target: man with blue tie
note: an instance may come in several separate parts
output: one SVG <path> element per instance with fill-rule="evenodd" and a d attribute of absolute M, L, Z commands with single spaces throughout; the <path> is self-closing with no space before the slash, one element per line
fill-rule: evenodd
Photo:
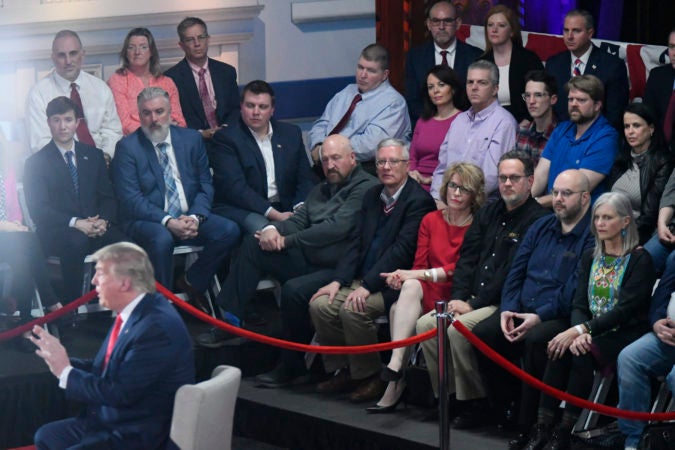
<path fill-rule="evenodd" d="M 171 111 L 168 93 L 159 87 L 148 87 L 138 95 L 138 104 L 141 127 L 118 143 L 115 157 L 111 165 L 114 188 L 120 203 L 120 219 L 127 234 L 146 250 L 154 267 L 157 280 L 166 287 L 171 288 L 173 272 L 172 255 L 175 244 L 198 245 L 205 247 L 198 259 L 179 280 L 180 287 L 199 305 L 211 279 L 239 239 L 239 229 L 234 222 L 211 213 L 213 186 L 204 144 L 201 135 L 195 130 L 181 128 L 170 125 Z"/>
<path fill-rule="evenodd" d="M 195 382 L 194 359 L 191 340 L 182 319 L 166 299 L 155 292 L 153 269 L 145 251 L 136 245 L 125 242 L 105 247 L 95 253 L 96 271 L 93 280 L 101 305 L 117 313 L 114 325 L 93 360 L 70 358 L 60 341 L 40 327 L 36 326 L 30 339 L 38 348 L 37 355 L 43 358 L 59 381 L 59 387 L 65 390 L 65 397 L 85 405 L 81 415 L 43 425 L 36 433 L 35 442 L 37 449 L 110 449 L 139 450 L 167 448 L 175 394 L 179 387 Z"/>
<path fill-rule="evenodd" d="M 103 153 L 100 149 L 85 144 L 74 139 L 80 119 L 76 117 L 77 106 L 70 98 L 62 96 L 49 101 L 46 110 L 47 121 L 52 137 L 50 142 L 25 162 L 24 185 L 27 205 L 45 254 L 59 257 L 64 284 L 63 299 L 68 303 L 82 294 L 84 270 L 84 258 L 89 254 L 106 245 L 127 239 L 117 226 L 117 208 Z"/>
<path fill-rule="evenodd" d="M 185 54 L 185 58 L 166 71 L 165 75 L 173 79 L 178 91 L 182 111 L 189 128 L 199 130 L 205 141 L 209 142 L 215 133 L 228 121 L 228 117 L 239 108 L 239 93 L 236 81 L 237 76 L 235 67 L 208 57 L 209 42 L 210 38 L 206 24 L 202 19 L 195 17 L 187 17 L 180 22 L 177 28 L 179 39 L 179 45 Z"/>

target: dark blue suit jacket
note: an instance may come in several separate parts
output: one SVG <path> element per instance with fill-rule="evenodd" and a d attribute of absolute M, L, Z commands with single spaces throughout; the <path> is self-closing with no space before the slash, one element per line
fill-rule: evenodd
<path fill-rule="evenodd" d="M 668 108 L 669 103 L 673 90 L 673 83 L 675 79 L 675 68 L 670 64 L 656 67 L 651 70 L 648 77 L 643 102 L 652 107 L 659 121 L 659 125 L 663 125 Z"/>
<path fill-rule="evenodd" d="M 409 51 L 406 58 L 405 81 L 405 96 L 411 118 L 411 123 L 413 127 L 423 110 L 423 103 L 422 90 L 426 83 L 426 77 L 427 73 L 435 64 L 435 50 L 433 41 L 429 41 L 424 44 L 413 48 Z M 469 65 L 475 61 L 483 53 L 481 49 L 457 40 L 456 43 L 456 51 L 453 70 L 454 69 L 458 76 L 462 85 L 464 85 Z M 455 105 L 460 107 L 463 105 Z"/>
<path fill-rule="evenodd" d="M 114 158 L 111 165 L 114 188 L 120 203 L 120 219 L 124 227 L 128 227 L 133 221 L 139 220 L 160 223 L 167 214 L 164 210 L 165 198 L 165 184 L 161 167 L 152 144 L 140 128 L 118 142 Z M 209 217 L 213 196 L 213 186 L 206 151 L 201 135 L 195 130 L 170 126 L 171 140 L 188 206 L 187 215 L 201 215 Z"/>
<path fill-rule="evenodd" d="M 25 162 L 24 185 L 27 205 L 32 219 L 36 225 L 41 240 L 63 239 L 59 230 L 67 230 L 72 217 L 84 218 L 98 215 L 101 219 L 116 222 L 117 209 L 113 189 L 109 177 L 102 151 L 96 148 L 77 142 L 75 144 L 75 151 L 79 189 L 79 197 L 77 196 L 68 167 L 61 153 L 52 141 L 32 156 Z"/>
<path fill-rule="evenodd" d="M 583 75 L 593 75 L 597 77 L 604 83 L 605 91 L 605 101 L 603 105 L 604 115 L 611 124 L 619 129 L 623 129 L 623 111 L 628 102 L 629 94 L 629 88 L 626 65 L 622 59 L 608 53 L 594 44 Z M 553 106 L 559 122 L 569 120 L 567 96 L 564 86 L 571 77 L 572 57 L 570 51 L 565 51 L 552 56 L 546 61 L 545 70 L 557 79 L 559 101 Z"/>
<path fill-rule="evenodd" d="M 67 378 L 66 397 L 86 404 L 81 416 L 94 430 L 99 429 L 111 432 L 123 440 L 123 449 L 147 449 L 163 448 L 168 440 L 175 393 L 180 386 L 195 382 L 194 358 L 191 339 L 181 318 L 165 298 L 158 294 L 146 294 L 130 315 L 121 332 L 105 369 L 103 364 L 110 332 L 93 360 L 70 359 L 73 369 Z"/>
<path fill-rule="evenodd" d="M 410 268 L 413 264 L 417 245 L 418 232 L 421 221 L 426 214 L 437 209 L 434 200 L 416 181 L 409 178 L 400 195 L 392 212 L 380 233 L 380 240 L 375 263 L 362 277 L 362 285 L 372 293 L 382 292 L 388 309 L 401 292 L 389 289 L 380 273 Z M 349 286 L 353 279 L 361 277 L 367 254 L 382 222 L 384 214 L 380 195 L 384 186 L 381 183 L 367 190 L 364 196 L 361 209 L 357 219 L 357 225 L 353 232 L 344 256 L 340 261 L 335 271 L 335 280 L 340 282 L 342 286 Z"/>
<path fill-rule="evenodd" d="M 264 214 L 271 205 L 267 198 L 268 187 L 265 163 L 259 147 L 252 133 L 240 117 L 229 126 L 218 131 L 213 138 L 214 145 L 210 146 L 208 156 L 213 171 L 215 192 L 214 205 L 218 213 L 241 224 L 249 212 Z M 271 142 L 274 157 L 275 177 L 282 211 L 292 211 L 294 205 L 303 201 L 313 186 L 308 159 L 299 127 L 290 124 L 271 120 L 273 132 Z"/>
<path fill-rule="evenodd" d="M 192 70 L 185 58 L 163 74 L 172 78 L 178 90 L 181 108 L 188 127 L 194 129 L 201 130 L 210 129 Z M 225 63 L 209 58 L 208 67 L 214 89 L 216 101 L 216 115 L 219 126 L 229 121 L 228 117 L 235 111 L 239 111 L 239 92 L 236 82 L 237 76 L 235 68 Z"/>

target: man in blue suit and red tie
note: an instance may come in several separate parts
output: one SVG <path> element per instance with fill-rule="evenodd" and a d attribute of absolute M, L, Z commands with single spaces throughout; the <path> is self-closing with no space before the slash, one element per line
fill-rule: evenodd
<path fill-rule="evenodd" d="M 175 395 L 180 386 L 195 382 L 194 359 L 191 340 L 182 319 L 165 298 L 155 292 L 153 269 L 145 251 L 134 244 L 123 242 L 104 247 L 95 253 L 96 271 L 93 280 L 101 305 L 117 313 L 115 323 L 93 361 L 70 358 L 59 340 L 37 325 L 30 339 L 38 348 L 36 354 L 44 359 L 68 398 L 86 404 L 83 412 L 78 416 L 43 425 L 35 434 L 35 443 L 38 449 L 102 449 L 147 450 L 167 447 Z"/>
<path fill-rule="evenodd" d="M 172 255 L 175 244 L 204 246 L 198 259 L 179 281 L 179 285 L 198 306 L 213 276 L 239 239 L 239 229 L 235 223 L 223 217 L 210 213 L 214 192 L 204 144 L 198 131 L 171 126 L 171 109 L 168 94 L 162 88 L 150 87 L 143 90 L 138 97 L 138 104 L 141 127 L 118 143 L 115 156 L 111 165 L 113 183 L 120 205 L 120 218 L 124 229 L 129 236 L 146 250 L 154 267 L 157 280 L 166 287 L 171 288 L 173 275 Z"/>

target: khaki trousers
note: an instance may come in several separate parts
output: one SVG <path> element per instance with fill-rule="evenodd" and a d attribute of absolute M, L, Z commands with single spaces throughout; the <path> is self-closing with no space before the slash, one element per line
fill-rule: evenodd
<path fill-rule="evenodd" d="M 449 383 L 448 390 L 449 394 L 455 393 L 458 400 L 468 400 L 487 397 L 481 377 L 475 351 L 472 345 L 451 325 L 447 331 L 449 352 L 448 359 L 448 375 Z M 429 372 L 432 387 L 437 398 L 438 396 L 438 355 L 437 338 L 422 341 L 421 345 Z M 458 319 L 464 326 L 470 330 L 477 324 L 488 317 L 496 310 L 498 306 L 488 306 L 459 316 Z M 426 332 L 436 327 L 437 321 L 434 310 L 419 318 L 416 325 L 417 335 Z"/>
<path fill-rule="evenodd" d="M 372 293 L 366 301 L 366 311 L 362 313 L 349 310 L 344 307 L 344 303 L 348 295 L 362 284 L 359 280 L 355 280 L 350 287 L 342 287 L 332 303 L 328 303 L 328 296 L 319 297 L 309 303 L 309 310 L 316 332 L 317 339 L 320 345 L 331 346 L 343 346 L 368 345 L 377 343 L 377 327 L 373 320 L 385 313 L 384 299 L 380 293 Z M 339 369 L 349 366 L 352 379 L 358 380 L 366 378 L 380 371 L 382 365 L 379 352 L 360 354 L 323 354 L 324 365 L 326 372 L 331 373 Z"/>

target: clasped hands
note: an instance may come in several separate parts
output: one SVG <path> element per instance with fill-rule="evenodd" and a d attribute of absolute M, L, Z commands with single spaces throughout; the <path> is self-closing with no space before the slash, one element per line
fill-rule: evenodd
<path fill-rule="evenodd" d="M 370 295 L 370 291 L 362 286 L 359 286 L 348 295 L 344 303 L 343 308 L 356 312 L 365 312 L 367 299 Z M 332 304 L 341 287 L 339 282 L 334 281 L 321 288 L 310 298 L 310 302 L 314 301 L 317 298 L 323 296 L 328 296 L 328 303 Z"/>
<path fill-rule="evenodd" d="M 182 215 L 180 217 L 169 219 L 166 225 L 170 232 L 179 239 L 184 240 L 195 238 L 198 236 L 199 221 L 193 217 Z"/>
<path fill-rule="evenodd" d="M 285 247 L 285 236 L 281 235 L 276 228 L 270 227 L 262 231 L 257 231 L 254 236 L 258 239 L 260 248 L 265 251 L 282 251 Z"/>
<path fill-rule="evenodd" d="M 103 236 L 107 232 L 108 224 L 106 220 L 102 219 L 97 215 L 83 219 L 77 219 L 74 224 L 74 227 L 89 237 L 92 238 Z"/>

